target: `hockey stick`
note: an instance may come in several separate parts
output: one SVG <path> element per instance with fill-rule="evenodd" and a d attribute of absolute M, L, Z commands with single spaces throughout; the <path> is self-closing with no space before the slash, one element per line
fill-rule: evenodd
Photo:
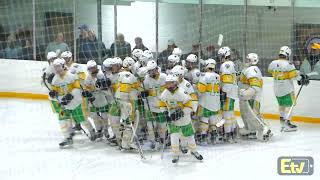
<path fill-rule="evenodd" d="M 295 105 L 296 107 L 297 100 L 299 96 L 304 85 L 301 85 L 298 92 L 296 97 L 295 98 L 295 102 L 290 108 L 286 117 L 286 119 L 290 119 L 289 118 L 291 115 L 292 111 L 294 107 Z"/>
<path fill-rule="evenodd" d="M 167 143 L 167 139 L 169 138 L 165 138 L 162 148 L 161 155 L 161 160 L 163 160 L 165 147 Z M 169 114 L 170 117 L 171 115 L 171 114 L 169 110 L 169 107 L 166 101 L 163 102 L 167 105 L 166 106 Z M 167 135 L 168 134 L 168 130 L 169 132 L 168 127 L 168 123 L 166 122 L 167 133 L 166 131 Z"/>
<path fill-rule="evenodd" d="M 222 46 L 223 40 L 223 35 L 221 34 L 219 34 L 217 45 L 220 47 Z"/>
<path fill-rule="evenodd" d="M 137 135 L 136 134 L 136 128 L 132 125 L 134 124 L 130 123 L 130 126 L 133 132 L 130 142 L 134 142 L 132 141 L 135 140 L 137 145 L 138 151 L 142 160 L 146 160 L 146 158 L 144 154 L 143 150 L 139 141 L 139 139 Z M 136 119 L 135 126 L 137 127 L 139 123 L 139 112 L 140 111 L 136 110 Z"/>
<path fill-rule="evenodd" d="M 151 124 L 152 124 L 153 132 L 155 129 L 154 124 L 153 120 L 154 122 L 155 118 L 152 112 L 151 111 L 151 110 L 147 96 L 146 98 L 143 98 L 146 100 L 147 106 L 149 112 L 152 117 Z M 143 81 L 139 80 L 140 81 L 142 85 L 143 91 L 146 91 L 146 89 Z"/>

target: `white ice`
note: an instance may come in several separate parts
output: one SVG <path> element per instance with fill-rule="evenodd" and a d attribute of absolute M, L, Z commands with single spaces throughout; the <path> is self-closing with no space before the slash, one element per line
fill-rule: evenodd
<path fill-rule="evenodd" d="M 279 133 L 279 121 L 270 120 L 274 136 L 270 142 L 264 143 L 253 141 L 242 141 L 235 144 L 224 144 L 206 147 L 198 147 L 199 151 L 204 157 L 204 162 L 199 162 L 189 155 L 182 156 L 178 164 L 174 166 L 171 162 L 170 152 L 166 151 L 162 161 L 159 153 L 153 153 L 150 161 L 142 162 L 137 153 L 126 153 L 118 151 L 115 147 L 111 147 L 102 142 L 92 143 L 83 135 L 76 136 L 73 149 L 59 149 L 58 144 L 62 139 L 57 120 L 52 112 L 48 101 L 40 101 L 5 99 L 0 99 L 0 180 L 15 179 L 49 180 L 82 179 L 113 179 L 117 180 L 132 179 L 185 179 L 213 179 L 220 180 L 225 179 L 229 180 L 244 179 L 252 180 L 257 179 L 315 179 L 320 180 L 320 124 L 299 123 L 299 132 Z M 277 160 L 278 156 L 313 156 L 315 163 L 315 171 L 313 175 L 308 177 L 296 176 L 281 176 L 277 174 Z"/>

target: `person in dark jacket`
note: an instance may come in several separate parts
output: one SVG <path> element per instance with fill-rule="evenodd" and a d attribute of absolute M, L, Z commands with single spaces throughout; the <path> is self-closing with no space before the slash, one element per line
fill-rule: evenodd
<path fill-rule="evenodd" d="M 141 37 L 137 37 L 135 39 L 135 43 L 136 45 L 133 49 L 133 50 L 138 49 L 140 49 L 144 51 L 146 50 L 150 50 L 143 44 L 142 38 Z"/>
<path fill-rule="evenodd" d="M 177 47 L 173 39 L 169 39 L 167 44 L 167 48 L 160 53 L 158 59 L 158 65 L 162 68 L 160 69 L 164 70 L 166 69 L 166 65 L 168 57 L 169 56 L 172 54 L 173 49 Z"/>
<path fill-rule="evenodd" d="M 99 59 L 99 49 L 101 54 L 100 53 L 101 60 L 106 58 L 110 56 L 110 54 L 106 48 L 103 42 L 98 41 L 93 31 L 94 30 L 86 30 L 88 31 L 84 31 L 81 35 L 81 40 L 79 40 L 80 45 L 79 50 L 79 59 L 77 59 L 78 64 L 79 63 L 86 64 L 87 62 L 88 61 L 94 59 L 100 64 L 101 64 L 100 60 Z"/>
<path fill-rule="evenodd" d="M 123 34 L 122 33 L 118 33 L 117 35 L 116 42 L 112 44 L 110 48 L 112 56 L 115 57 L 115 56 L 119 57 L 123 60 L 126 57 L 130 57 L 131 55 L 131 47 L 130 43 L 126 42 Z M 116 45 L 116 48 L 115 47 Z M 115 51 L 116 50 L 116 53 Z"/>

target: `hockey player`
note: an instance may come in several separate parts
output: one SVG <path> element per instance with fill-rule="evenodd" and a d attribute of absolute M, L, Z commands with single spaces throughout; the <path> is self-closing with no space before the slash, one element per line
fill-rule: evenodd
<path fill-rule="evenodd" d="M 103 134 L 108 135 L 108 115 L 109 105 L 108 101 L 106 97 L 109 92 L 108 91 L 111 85 L 111 81 L 105 77 L 103 73 L 94 60 L 89 60 L 87 63 L 87 67 L 88 75 L 84 83 L 84 90 L 82 93 L 83 97 L 86 97 L 90 103 L 89 104 L 90 117 L 92 118 L 95 125 L 96 130 L 97 134 L 97 138 L 102 138 Z"/>
<path fill-rule="evenodd" d="M 86 72 L 85 68 L 76 63 L 74 63 L 73 58 L 73 56 L 71 52 L 69 51 L 65 51 L 61 53 L 60 57 L 65 60 L 66 64 L 66 68 L 67 67 L 69 72 L 76 75 L 79 80 L 80 80 L 81 90 L 82 91 L 84 85 L 84 81 L 86 78 Z M 73 129 L 79 131 L 81 130 L 80 124 L 76 123 L 75 124 L 73 128 Z M 88 102 L 85 103 L 88 104 Z"/>
<path fill-rule="evenodd" d="M 47 88 L 49 91 L 53 88 L 51 86 L 53 78 L 54 78 L 55 74 L 54 66 L 53 65 L 53 61 L 57 58 L 57 54 L 54 52 L 48 52 L 47 57 L 47 61 L 48 59 L 49 66 L 43 69 L 42 80 L 42 84 L 44 84 Z M 60 116 L 60 112 L 56 110 L 59 109 L 59 103 L 58 103 L 56 98 L 51 98 L 49 95 L 50 104 L 51 102 L 52 111 L 58 115 L 59 116 Z"/>
<path fill-rule="evenodd" d="M 133 66 L 133 72 L 131 73 L 136 74 L 137 74 L 138 69 L 141 67 L 142 67 L 140 60 L 141 56 L 143 55 L 143 51 L 140 49 L 134 49 L 132 52 L 132 60 L 133 58 L 135 62 Z"/>
<path fill-rule="evenodd" d="M 220 59 L 221 57 L 221 62 L 223 63 L 220 68 L 221 90 L 221 99 L 223 114 L 223 119 L 225 119 L 224 129 L 225 137 L 226 141 L 231 143 L 235 142 L 235 138 L 236 120 L 234 114 L 234 104 L 238 94 L 238 88 L 237 83 L 235 66 L 233 62 L 231 60 L 231 51 L 229 47 L 223 47 L 218 50 L 218 55 Z"/>
<path fill-rule="evenodd" d="M 47 60 L 49 64 L 49 66 L 48 67 L 43 69 L 43 75 L 42 77 L 43 83 L 47 83 L 47 85 L 51 85 L 53 77 L 54 77 L 54 69 L 52 64 L 55 59 L 57 58 L 57 54 L 54 52 L 48 52 L 47 56 Z"/>
<path fill-rule="evenodd" d="M 72 53 L 69 51 L 63 51 L 60 56 L 66 61 L 66 65 L 71 73 L 77 75 L 78 79 L 79 78 L 81 85 L 83 85 L 83 83 L 86 78 L 86 71 L 84 67 L 74 62 Z"/>
<path fill-rule="evenodd" d="M 250 119 L 243 119 L 246 126 L 246 130 L 250 130 L 252 132 L 248 135 L 254 135 L 260 140 L 268 140 L 271 135 L 271 131 L 268 125 L 264 121 L 260 114 L 260 105 L 263 83 L 262 74 L 260 70 L 257 65 L 259 61 L 258 55 L 255 53 L 249 53 L 246 58 L 246 68 L 243 69 L 240 77 L 240 81 L 239 86 L 240 90 L 239 95 L 240 100 L 244 101 L 248 101 L 249 104 L 254 113 L 257 118 L 258 122 L 246 122 Z M 256 127 L 252 127 L 252 123 L 258 124 L 258 128 Z M 241 106 L 240 109 L 241 111 Z M 247 112 L 242 112 L 245 113 Z"/>
<path fill-rule="evenodd" d="M 145 116 L 144 118 L 145 114 L 144 104 L 142 99 L 140 95 L 140 92 L 143 91 L 143 88 L 142 88 L 140 79 L 134 73 L 134 66 L 135 62 L 132 57 L 127 57 L 123 60 L 123 64 L 122 64 L 124 72 L 125 71 L 127 71 L 133 74 L 135 76 L 133 77 L 132 78 L 132 87 L 130 93 L 131 94 L 130 97 L 132 98 L 134 107 L 133 111 L 139 115 L 139 122 L 134 121 L 135 126 L 137 129 L 137 134 L 142 138 L 146 136 L 145 127 L 146 127 Z"/>
<path fill-rule="evenodd" d="M 216 64 L 216 61 L 213 59 L 209 59 L 205 61 L 205 71 L 207 72 L 201 74 L 197 87 L 199 95 L 199 100 L 198 115 L 200 118 L 200 123 L 199 123 L 201 134 L 200 145 L 207 145 L 207 137 L 209 132 L 211 136 L 211 140 L 212 144 L 213 144 L 219 141 L 218 137 L 222 132 L 219 127 L 223 125 L 224 121 L 221 117 L 220 106 L 220 76 L 214 72 Z"/>
<path fill-rule="evenodd" d="M 141 49 L 134 49 L 132 52 L 132 57 L 136 62 L 139 61 L 140 57 L 142 56 L 143 52 Z"/>
<path fill-rule="evenodd" d="M 278 102 L 280 115 L 280 122 L 282 126 L 281 131 L 297 131 L 297 126 L 291 123 L 291 113 L 289 114 L 290 107 L 295 104 L 295 100 L 294 87 L 293 80 L 296 79 L 300 80 L 300 76 L 294 66 L 289 60 L 291 53 L 291 49 L 287 46 L 282 46 L 280 49 L 278 59 L 271 62 L 268 68 L 268 72 L 272 74 L 274 81 L 274 92 Z"/>
<path fill-rule="evenodd" d="M 185 93 L 183 89 L 178 87 L 178 77 L 171 74 L 166 77 L 166 89 L 162 93 L 160 97 L 161 102 L 160 100 L 159 104 L 162 109 L 169 124 L 169 130 L 171 142 L 171 146 L 173 155 L 172 163 L 177 163 L 179 159 L 179 140 L 182 136 L 188 143 L 188 147 L 194 157 L 199 160 L 202 160 L 203 158 L 196 150 L 196 145 L 194 137 L 194 130 L 192 126 L 191 116 L 192 108 L 192 104 L 191 97 L 186 93 Z"/>
<path fill-rule="evenodd" d="M 130 149 L 137 149 L 137 146 L 131 140 L 135 134 L 136 132 L 132 125 L 135 119 L 135 111 L 134 102 L 136 99 L 136 95 L 137 89 L 136 85 L 138 80 L 137 79 L 130 71 L 128 67 L 132 65 L 133 64 L 128 64 L 127 59 L 124 64 L 126 66 L 118 75 L 118 81 L 117 79 L 118 85 L 115 94 L 117 105 L 119 108 L 121 113 L 120 115 L 121 119 L 120 122 L 122 122 L 123 128 L 121 143 L 121 149 L 129 150 Z"/>
<path fill-rule="evenodd" d="M 168 63 L 166 65 L 166 74 L 171 74 L 171 71 L 174 66 L 179 64 L 180 60 L 180 57 L 177 55 L 172 54 L 172 56 L 171 54 L 168 58 Z"/>
<path fill-rule="evenodd" d="M 60 113 L 59 120 L 60 126 L 63 134 L 66 139 L 58 145 L 62 147 L 73 144 L 70 127 L 71 127 L 71 118 L 77 122 L 77 123 L 81 124 L 82 128 L 89 130 L 90 134 L 90 138 L 92 141 L 95 136 L 94 130 L 91 125 L 86 119 L 84 112 L 84 103 L 83 99 L 81 95 L 80 87 L 80 83 L 76 76 L 68 71 L 66 67 L 65 60 L 59 58 L 53 61 L 53 66 L 56 74 L 52 81 L 52 89 L 49 93 L 50 97 L 58 100 L 59 105 L 55 110 Z"/>
<path fill-rule="evenodd" d="M 194 89 L 195 88 L 201 74 L 199 69 L 198 68 L 198 59 L 197 55 L 191 54 L 187 56 L 185 64 L 186 69 L 188 70 L 186 74 L 185 75 L 186 80 L 187 80 L 194 85 Z"/>
<path fill-rule="evenodd" d="M 173 55 L 177 55 L 180 59 L 182 55 L 182 50 L 179 48 L 177 47 L 173 49 L 172 54 Z"/>
<path fill-rule="evenodd" d="M 146 67 L 148 71 L 148 73 L 145 78 L 143 82 L 144 86 L 144 90 L 141 94 L 142 98 L 147 98 L 146 100 L 147 112 L 146 111 L 147 117 L 147 126 L 150 142 L 151 140 L 151 149 L 155 149 L 156 147 L 156 143 L 155 130 L 159 137 L 158 143 L 162 144 L 165 142 L 166 130 L 167 132 L 166 125 L 166 120 L 164 115 L 161 111 L 159 107 L 159 99 L 161 94 L 165 88 L 165 86 L 166 74 L 160 72 L 160 68 L 158 67 L 156 62 L 153 60 L 148 62 Z"/>
<path fill-rule="evenodd" d="M 242 70 L 240 77 L 240 81 L 239 85 L 240 91 L 240 97 L 249 101 L 250 106 L 252 109 L 257 115 L 260 114 L 260 103 L 262 91 L 263 82 L 262 78 L 262 74 L 258 66 L 257 65 L 259 61 L 258 55 L 255 53 L 249 53 L 246 58 L 246 64 L 245 62 L 246 67 Z"/>
<path fill-rule="evenodd" d="M 178 77 L 178 84 L 179 88 L 183 89 L 190 97 L 191 98 L 192 106 L 191 117 L 193 121 L 193 125 L 196 130 L 197 136 L 199 136 L 200 132 L 199 133 L 198 119 L 196 116 L 196 114 L 198 106 L 198 97 L 193 87 L 190 82 L 189 82 L 184 78 L 185 76 L 185 72 L 186 72 L 184 67 L 179 65 L 176 65 L 172 70 L 172 74 Z M 187 147 L 186 149 L 187 143 L 182 137 L 181 142 L 181 149 L 183 153 L 187 153 Z"/>
<path fill-rule="evenodd" d="M 110 121 L 112 130 L 114 133 L 116 140 L 111 144 L 115 145 L 118 145 L 120 149 L 121 147 L 121 143 L 120 114 L 120 106 L 116 99 L 115 98 L 111 101 L 111 105 L 109 111 Z M 111 80 L 111 88 L 112 96 L 115 97 L 115 94 L 119 87 L 118 79 L 119 77 L 119 73 L 121 69 L 122 65 L 122 61 L 119 57 L 115 57 L 115 58 L 110 59 L 110 61 L 104 61 L 104 66 L 110 66 L 111 70 L 110 68 L 111 73 L 106 76 Z M 111 62 L 110 63 L 110 64 L 107 63 Z"/>

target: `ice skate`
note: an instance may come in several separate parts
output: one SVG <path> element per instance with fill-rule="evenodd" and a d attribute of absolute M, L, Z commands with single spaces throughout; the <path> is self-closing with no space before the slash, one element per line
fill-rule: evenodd
<path fill-rule="evenodd" d="M 203 161 L 203 156 L 196 151 L 195 152 L 191 152 L 191 156 L 192 154 L 196 159 L 201 161 L 202 159 Z"/>

